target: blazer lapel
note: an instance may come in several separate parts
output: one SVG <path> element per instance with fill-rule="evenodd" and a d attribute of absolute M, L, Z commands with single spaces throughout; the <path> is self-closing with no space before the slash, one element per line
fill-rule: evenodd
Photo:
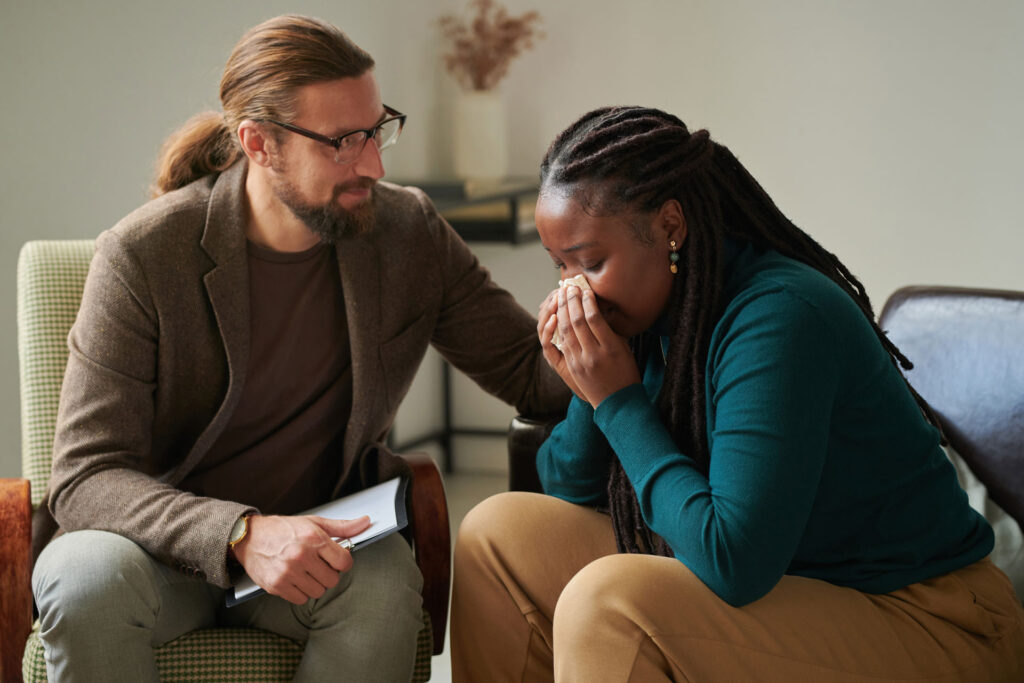
<path fill-rule="evenodd" d="M 226 394 L 214 418 L 201 435 L 186 458 L 175 472 L 176 478 L 184 477 L 206 454 L 223 431 L 238 402 L 244 386 L 249 357 L 250 328 L 250 305 L 247 250 L 244 228 L 245 204 L 244 186 L 247 166 L 243 161 L 223 172 L 214 185 L 210 200 L 206 225 L 201 244 L 214 263 L 214 267 L 202 277 L 223 343 L 227 361 L 229 378 Z"/>
<path fill-rule="evenodd" d="M 346 481 L 362 446 L 376 438 L 374 420 L 386 415 L 387 409 L 384 393 L 384 377 L 380 356 L 381 295 L 379 254 L 376 248 L 369 240 L 357 238 L 338 242 L 336 249 L 345 303 L 351 353 L 351 363 L 353 383 L 353 402 L 343 442 L 342 469 L 339 486 Z"/>

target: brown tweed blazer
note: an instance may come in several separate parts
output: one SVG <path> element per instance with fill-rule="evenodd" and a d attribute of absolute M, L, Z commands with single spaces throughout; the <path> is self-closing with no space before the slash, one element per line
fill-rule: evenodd
<path fill-rule="evenodd" d="M 235 519 L 252 508 L 235 502 L 195 496 L 175 487 L 201 461 L 227 424 L 245 384 L 249 346 L 249 306 L 244 194 L 245 162 L 145 204 L 98 238 L 78 317 L 69 336 L 70 356 L 60 400 L 51 481 L 34 530 L 47 542 L 47 508 L 62 530 L 103 529 L 129 537 L 163 562 L 225 588 L 229 582 L 226 564 L 227 539 Z M 568 391 L 542 359 L 533 318 L 496 284 L 421 191 L 380 183 L 377 189 L 377 223 L 373 233 L 338 244 L 337 252 L 349 326 L 354 399 L 341 451 L 342 473 L 335 492 L 358 488 L 405 470 L 404 462 L 381 445 L 429 344 L 486 390 L 525 412 L 553 412 L 567 404 Z"/>

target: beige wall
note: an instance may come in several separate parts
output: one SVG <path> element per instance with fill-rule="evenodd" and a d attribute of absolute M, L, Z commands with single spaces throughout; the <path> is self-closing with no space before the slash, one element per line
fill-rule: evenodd
<path fill-rule="evenodd" d="M 582 111 L 607 103 L 643 103 L 669 110 L 731 147 L 793 220 L 841 257 L 863 281 L 878 307 L 898 285 L 936 283 L 1024 289 L 1021 192 L 1024 187 L 1024 95 L 1019 65 L 1024 64 L 1024 4 L 1010 0 L 976 3 L 948 0 L 779 1 L 700 0 L 564 1 L 509 0 L 512 10 L 540 7 L 548 37 L 516 63 L 502 88 L 508 105 L 513 171 L 531 175 L 550 138 Z M 232 44 L 249 25 L 283 11 L 297 11 L 324 17 L 340 25 L 375 56 L 385 100 L 411 115 L 406 135 L 387 161 L 392 175 L 410 177 L 449 171 L 447 118 L 452 85 L 438 67 L 438 47 L 431 22 L 442 12 L 463 6 L 461 1 L 348 0 L 292 2 L 126 2 L 54 3 L 13 0 L 0 4 L 0 269 L 6 281 L 0 314 L 0 477 L 18 474 L 20 449 L 14 311 L 14 270 L 18 249 L 26 239 L 93 237 L 144 200 L 155 152 L 164 136 L 196 110 L 215 107 L 218 76 Z M 480 247 L 481 260 L 532 310 L 555 275 L 539 245 L 523 247 Z M 436 423 L 437 360 L 432 355 L 399 418 L 400 438 L 412 436 Z M 462 424 L 502 426 L 511 412 L 480 397 L 474 387 L 457 383 L 457 420 Z M 501 460 L 501 443 L 493 442 L 484 450 L 459 449 L 462 462 L 487 467 Z"/>

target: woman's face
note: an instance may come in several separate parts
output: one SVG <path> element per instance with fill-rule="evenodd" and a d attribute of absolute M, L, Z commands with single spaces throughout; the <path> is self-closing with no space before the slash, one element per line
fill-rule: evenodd
<path fill-rule="evenodd" d="M 549 253 L 563 280 L 583 273 L 593 289 L 599 309 L 612 329 L 621 336 L 628 338 L 646 330 L 654 323 L 667 305 L 675 275 L 670 270 L 670 241 L 675 240 L 677 248 L 681 247 L 687 231 L 678 202 L 669 199 L 659 210 L 648 213 L 622 213 L 605 216 L 592 216 L 585 212 L 577 200 L 556 192 L 542 194 L 537 203 L 535 217 L 542 244 Z M 649 226 L 650 245 L 636 236 L 633 224 Z"/>

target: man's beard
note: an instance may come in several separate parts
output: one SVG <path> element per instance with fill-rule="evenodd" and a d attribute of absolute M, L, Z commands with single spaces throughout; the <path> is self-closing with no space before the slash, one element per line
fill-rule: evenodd
<path fill-rule="evenodd" d="M 273 190 L 280 201 L 316 235 L 326 244 L 335 244 L 341 240 L 369 232 L 374 227 L 375 219 L 374 211 L 375 195 L 373 191 L 374 180 L 365 178 L 343 185 L 335 186 L 330 201 L 320 205 L 307 203 L 300 196 L 297 189 L 281 176 L 279 180 L 273 184 Z M 352 210 L 345 209 L 336 201 L 342 193 L 352 188 L 363 188 L 370 189 L 371 193 L 368 199 Z"/>

